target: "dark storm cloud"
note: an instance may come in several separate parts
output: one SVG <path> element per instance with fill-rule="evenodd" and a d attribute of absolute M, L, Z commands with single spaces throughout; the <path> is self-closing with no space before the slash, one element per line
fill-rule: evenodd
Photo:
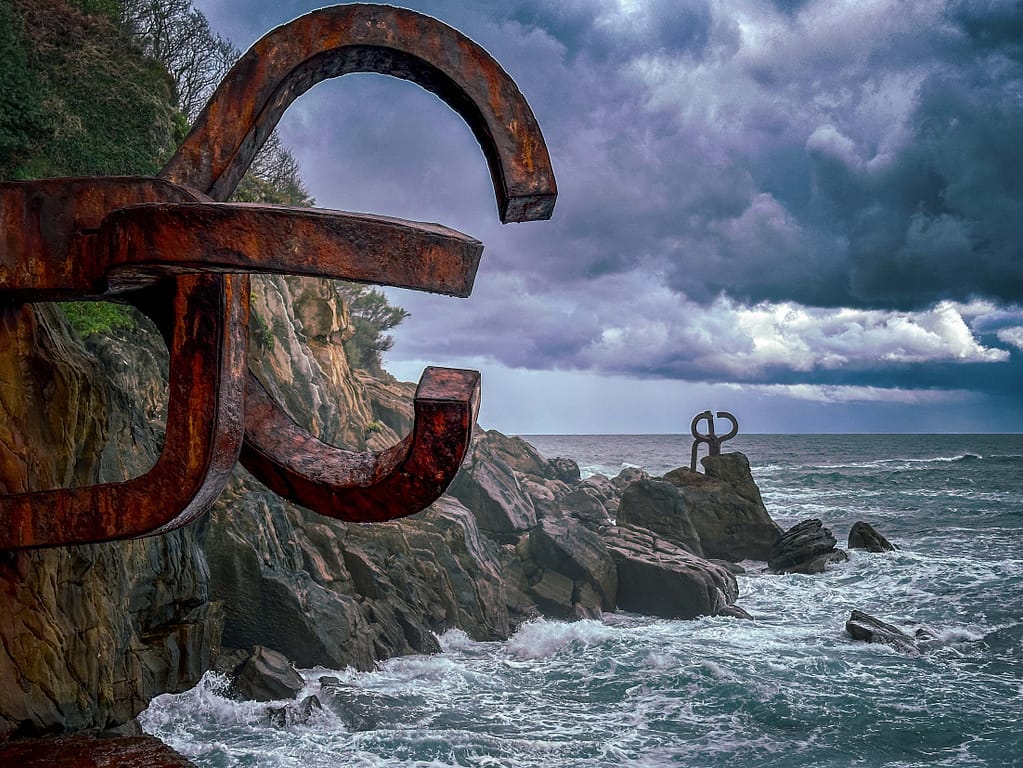
<path fill-rule="evenodd" d="M 802 96 L 811 76 L 826 81 L 829 108 L 794 117 L 778 129 L 780 141 L 766 146 L 751 169 L 756 186 L 785 206 L 787 221 L 729 220 L 722 229 L 723 217 L 701 221 L 698 226 L 712 234 L 708 245 L 716 272 L 680 263 L 671 283 L 692 296 L 707 298 L 721 292 L 749 301 L 791 299 L 822 306 L 925 307 L 939 300 L 984 296 L 1018 302 L 1023 292 L 1023 150 L 1017 137 L 1023 135 L 1023 69 L 1019 64 L 1020 39 L 1002 31 L 1023 25 L 1023 4 L 955 4 L 947 16 L 934 16 L 943 26 L 893 28 L 891 39 L 862 51 L 862 61 L 841 48 L 843 38 L 832 48 L 803 56 L 803 64 L 816 63 L 814 70 L 785 71 L 785 63 L 766 57 L 753 70 L 782 103 L 792 95 Z M 908 82 L 913 84 L 905 115 L 886 115 L 877 109 L 878 95 L 890 89 L 897 99 Z M 723 275 L 719 267 L 724 265 L 735 267 Z"/>

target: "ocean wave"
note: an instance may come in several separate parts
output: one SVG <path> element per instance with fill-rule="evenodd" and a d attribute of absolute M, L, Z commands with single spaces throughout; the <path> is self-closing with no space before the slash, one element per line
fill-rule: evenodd
<path fill-rule="evenodd" d="M 532 660 L 553 656 L 564 649 L 575 646 L 587 646 L 604 643 L 619 638 L 620 632 L 614 628 L 600 621 L 590 620 L 582 620 L 570 623 L 538 619 L 522 624 L 506 644 L 506 652 L 517 659 Z"/>

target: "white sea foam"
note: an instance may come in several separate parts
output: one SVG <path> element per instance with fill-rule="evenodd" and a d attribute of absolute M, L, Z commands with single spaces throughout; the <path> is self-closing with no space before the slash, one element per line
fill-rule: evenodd
<path fill-rule="evenodd" d="M 507 653 L 519 659 L 538 659 L 552 656 L 562 650 L 574 645 L 584 647 L 609 641 L 619 636 L 619 632 L 599 621 L 585 620 L 574 622 L 549 621 L 541 619 L 528 622 L 520 626 L 506 645 Z"/>

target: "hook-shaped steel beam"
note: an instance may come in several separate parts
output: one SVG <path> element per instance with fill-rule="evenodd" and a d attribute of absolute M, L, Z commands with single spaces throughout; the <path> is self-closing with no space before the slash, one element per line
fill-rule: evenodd
<path fill-rule="evenodd" d="M 275 272 L 350 279 L 464 296 L 470 293 L 482 247 L 477 241 L 443 227 L 335 212 L 223 204 L 249 165 L 290 102 L 318 81 L 352 72 L 380 72 L 413 81 L 440 96 L 464 118 L 480 142 L 489 165 L 502 222 L 550 218 L 557 191 L 545 143 L 531 111 L 512 80 L 483 49 L 450 27 L 412 11 L 376 5 L 354 5 L 317 10 L 269 33 L 240 60 L 211 99 L 181 148 L 157 178 L 58 179 L 0 185 L 0 296 L 13 300 L 114 299 L 134 304 L 156 321 L 170 349 L 170 392 L 165 446 L 153 469 L 136 480 L 80 488 L 17 492 L 0 497 L 0 549 L 105 541 L 167 531 L 193 520 L 215 500 L 242 448 L 243 420 L 246 464 L 269 485 L 301 504 L 346 520 L 385 520 L 419 511 L 444 490 L 467 451 L 480 399 L 478 372 L 431 368 L 424 373 L 414 401 L 416 417 L 412 434 L 385 452 L 350 453 L 324 444 L 291 421 L 250 372 L 244 384 L 248 311 L 248 278 L 223 273 Z M 243 406 L 247 388 L 252 407 Z"/>
<path fill-rule="evenodd" d="M 481 145 L 489 167 L 502 222 L 547 219 L 552 213 L 558 191 L 545 141 L 526 100 L 510 77 L 485 50 L 459 32 L 429 16 L 389 6 L 358 4 L 319 9 L 273 30 L 252 46 L 230 71 L 197 120 L 193 130 L 160 175 L 167 179 L 195 187 L 220 200 L 228 197 L 289 104 L 319 81 L 357 72 L 375 72 L 409 80 L 438 95 L 465 120 Z M 364 453 L 362 458 L 329 446 L 295 424 L 250 374 L 249 393 L 262 404 L 247 410 L 244 464 L 269 487 L 286 489 L 294 500 L 324 514 L 364 519 L 389 519 L 418 511 L 432 500 L 402 505 L 387 502 L 385 488 L 397 488 L 386 473 L 374 477 L 379 492 L 361 486 L 357 494 L 346 491 L 353 465 L 373 465 L 378 473 L 389 464 L 383 457 Z M 300 478 L 315 467 L 316 460 L 291 461 L 292 452 L 300 443 L 304 456 L 315 457 L 337 469 L 304 483 Z M 374 499 L 380 508 L 372 513 L 356 499 Z M 275 431 L 287 423 L 290 439 L 282 442 Z M 472 435 L 470 428 L 458 453 L 464 455 Z M 412 446 L 401 449 L 419 455 Z M 450 396 L 458 398 L 457 386 Z M 415 429 L 409 439 L 417 441 Z"/>
<path fill-rule="evenodd" d="M 170 359 L 168 412 L 164 445 L 156 464 L 144 475 L 124 482 L 0 495 L 0 549 L 91 543 L 160 533 L 185 525 L 204 512 L 219 494 L 237 460 L 242 441 L 247 339 L 249 280 L 245 275 L 187 275 L 160 283 L 131 297 L 134 304 L 167 331 Z"/>
<path fill-rule="evenodd" d="M 479 405 L 480 377 L 477 371 L 429 367 L 423 373 L 414 397 L 414 422 L 412 431 L 402 442 L 380 452 L 348 452 L 317 440 L 288 417 L 253 376 L 249 380 L 246 409 L 246 439 L 241 456 L 242 463 L 280 496 L 319 513 L 351 522 L 378 522 L 401 517 L 425 508 L 440 496 L 454 478 L 468 449 Z"/>
<path fill-rule="evenodd" d="M 238 61 L 219 86 L 174 157 L 159 176 L 201 190 L 217 200 L 227 200 L 288 106 L 299 96 L 321 80 L 359 72 L 386 74 L 409 80 L 436 94 L 460 114 L 477 137 L 489 165 L 502 222 L 548 219 L 552 214 L 557 192 L 549 155 L 534 114 L 513 80 L 486 51 L 463 34 L 436 19 L 408 10 L 384 5 L 356 4 L 321 8 L 278 27 L 256 42 Z"/>

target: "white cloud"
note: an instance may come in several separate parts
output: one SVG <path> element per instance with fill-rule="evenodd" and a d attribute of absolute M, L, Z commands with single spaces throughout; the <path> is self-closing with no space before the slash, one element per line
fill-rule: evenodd
<path fill-rule="evenodd" d="M 864 402 L 891 403 L 913 405 L 961 402 L 973 398 L 973 394 L 963 390 L 945 390 L 890 388 L 863 386 L 798 384 L 790 385 L 775 384 L 771 385 L 730 385 L 744 392 L 822 403 L 835 404 Z"/>
<path fill-rule="evenodd" d="M 1001 329 L 996 333 L 999 340 L 1005 343 L 1013 345 L 1019 349 L 1023 350 L 1023 326 L 1015 326 Z"/>

